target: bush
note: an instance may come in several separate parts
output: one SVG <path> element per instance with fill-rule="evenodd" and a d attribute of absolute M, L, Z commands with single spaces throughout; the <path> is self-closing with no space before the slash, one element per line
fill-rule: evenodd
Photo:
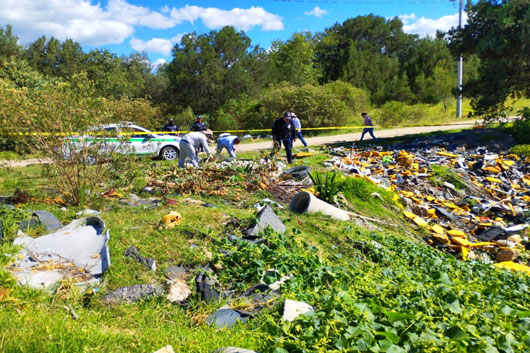
<path fill-rule="evenodd" d="M 525 144 L 530 143 L 530 107 L 525 107 L 518 111 L 518 118 L 514 120 L 512 127 L 509 129 L 519 143 Z"/>
<path fill-rule="evenodd" d="M 110 155 L 104 156 L 104 140 L 82 143 L 80 148 L 71 148 L 71 141 L 65 137 L 74 134 L 85 135 L 89 127 L 113 118 L 113 113 L 104 99 L 95 97 L 93 84 L 83 75 L 74 76 L 71 83 L 60 82 L 35 89 L 15 88 L 12 81 L 0 79 L 0 116 L 3 134 L 19 144 L 25 146 L 31 151 L 52 161 L 50 169 L 52 180 L 70 203 L 77 205 L 87 202 L 86 196 L 92 195 L 101 182 L 108 180 L 109 176 L 116 166 L 109 164 L 94 166 L 86 165 L 91 156 L 110 160 Z"/>
<path fill-rule="evenodd" d="M 378 125 L 388 127 L 397 126 L 401 124 L 406 121 L 409 116 L 409 109 L 404 103 L 395 101 L 389 101 L 381 106 L 379 110 L 379 114 L 378 121 L 374 122 Z"/>

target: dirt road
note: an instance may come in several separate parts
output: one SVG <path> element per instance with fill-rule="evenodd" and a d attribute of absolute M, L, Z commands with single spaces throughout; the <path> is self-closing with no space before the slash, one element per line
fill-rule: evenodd
<path fill-rule="evenodd" d="M 375 129 L 374 134 L 379 138 L 384 138 L 423 133 L 438 131 L 444 131 L 454 129 L 462 129 L 471 128 L 475 125 L 475 121 L 468 120 L 444 125 L 431 126 L 411 127 L 381 130 Z M 307 143 L 314 146 L 331 143 L 350 142 L 359 141 L 361 134 L 360 132 L 340 135 L 328 136 L 324 136 L 305 138 Z M 45 159 L 29 159 L 25 160 L 0 160 L 0 167 L 22 167 L 35 164 L 48 163 L 49 161 Z M 272 141 L 244 144 L 238 145 L 238 151 L 253 151 L 272 148 Z M 301 142 L 297 140 L 294 147 L 298 147 L 303 146 Z"/>
<path fill-rule="evenodd" d="M 411 127 L 392 129 L 388 129 L 382 130 L 374 129 L 374 135 L 378 138 L 386 138 L 413 134 L 426 133 L 436 131 L 445 131 L 455 129 L 462 129 L 471 128 L 475 125 L 475 121 L 463 121 L 449 124 L 433 126 Z M 340 135 L 328 136 L 324 136 L 305 138 L 308 145 L 320 145 L 332 143 L 351 142 L 358 141 L 361 136 L 361 132 Z M 272 144 L 271 141 L 257 143 L 241 144 L 237 147 L 238 151 L 252 151 L 271 148 Z M 295 143 L 294 147 L 304 146 L 298 139 Z M 371 140 L 370 139 L 369 135 L 365 135 L 365 139 Z"/>

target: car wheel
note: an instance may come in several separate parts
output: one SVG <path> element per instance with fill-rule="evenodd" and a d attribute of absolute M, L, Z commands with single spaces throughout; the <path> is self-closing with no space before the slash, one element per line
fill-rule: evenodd
<path fill-rule="evenodd" d="M 179 151 L 174 147 L 170 146 L 166 147 L 165 147 L 161 150 L 160 155 L 162 159 L 170 161 L 177 159 L 179 155 Z"/>

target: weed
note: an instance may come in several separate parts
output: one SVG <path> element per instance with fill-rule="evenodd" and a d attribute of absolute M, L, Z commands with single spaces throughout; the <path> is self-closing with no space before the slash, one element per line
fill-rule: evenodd
<path fill-rule="evenodd" d="M 432 181 L 435 186 L 443 186 L 443 182 L 448 182 L 454 185 L 457 190 L 461 190 L 466 188 L 465 184 L 459 176 L 449 168 L 441 165 L 432 164 L 430 167 L 434 174 L 431 178 Z"/>
<path fill-rule="evenodd" d="M 324 174 L 317 172 L 310 173 L 309 175 L 313 183 L 316 194 L 321 200 L 328 202 L 332 202 L 339 191 L 339 185 L 337 177 L 339 175 L 333 171 L 326 171 L 326 173 Z"/>

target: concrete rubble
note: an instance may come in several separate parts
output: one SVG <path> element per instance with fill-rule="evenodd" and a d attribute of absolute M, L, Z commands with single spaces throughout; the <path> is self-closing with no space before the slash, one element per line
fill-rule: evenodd
<path fill-rule="evenodd" d="M 245 233 L 249 236 L 257 236 L 269 226 L 275 231 L 281 234 L 283 234 L 286 230 L 285 226 L 274 212 L 270 206 L 267 205 L 258 212 L 257 216 L 258 220 L 256 224 L 249 228 Z"/>
<path fill-rule="evenodd" d="M 162 296 L 165 292 L 163 287 L 159 285 L 149 284 L 140 284 L 132 286 L 121 287 L 110 292 L 104 296 L 103 295 L 102 301 L 106 303 L 111 304 L 131 303 L 143 299 Z"/>
<path fill-rule="evenodd" d="M 104 232 L 105 224 L 99 217 L 90 217 L 76 220 L 52 233 L 35 238 L 24 235 L 17 237 L 12 244 L 23 247 L 8 268 L 20 284 L 29 286 L 34 288 L 45 289 L 64 279 L 72 279 L 80 284 L 88 284 L 98 280 L 106 269 L 110 266 L 110 256 L 107 244 L 110 236 L 108 231 Z"/>

